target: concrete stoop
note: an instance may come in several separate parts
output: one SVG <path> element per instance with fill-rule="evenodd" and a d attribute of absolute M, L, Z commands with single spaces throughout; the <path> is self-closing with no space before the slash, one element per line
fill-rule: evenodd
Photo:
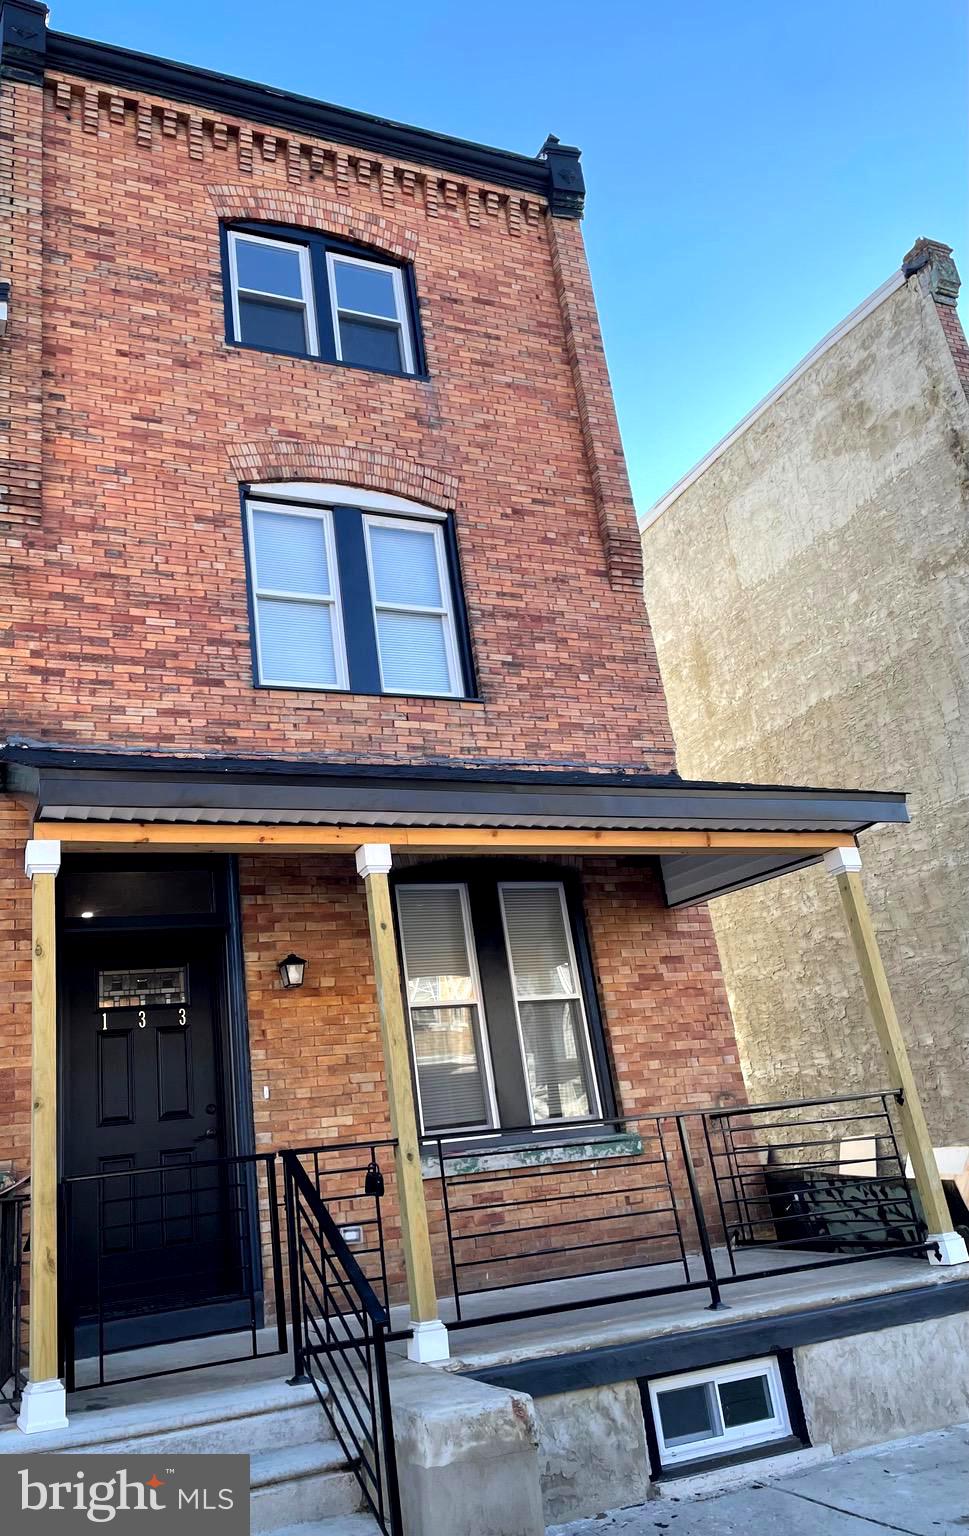
<path fill-rule="evenodd" d="M 360 1486 L 341 1449 L 335 1441 L 327 1440 L 289 1446 L 255 1455 L 251 1459 L 251 1536 L 264 1536 L 294 1527 L 301 1528 L 301 1536 L 310 1536 L 304 1527 L 312 1525 L 314 1531 L 324 1522 L 359 1513 L 363 1501 Z M 330 1535 L 332 1527 L 325 1523 L 322 1528 Z"/>
<path fill-rule="evenodd" d="M 74 1410 L 68 1429 L 26 1438 L 15 1429 L 0 1434 L 0 1454 L 49 1451 L 127 1455 L 158 1454 L 242 1453 L 250 1456 L 250 1506 L 252 1536 L 379 1536 L 377 1524 L 362 1510 L 363 1494 L 311 1386 L 292 1387 L 280 1381 L 164 1401 L 99 1409 L 87 1414 Z"/>

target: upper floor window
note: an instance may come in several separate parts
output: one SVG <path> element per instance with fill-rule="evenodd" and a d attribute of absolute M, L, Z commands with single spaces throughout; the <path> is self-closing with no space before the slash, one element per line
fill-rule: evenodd
<path fill-rule="evenodd" d="M 448 517 L 395 497 L 382 498 L 369 492 L 344 493 L 363 505 L 347 505 L 339 498 L 291 500 L 253 491 L 244 501 L 256 679 L 261 685 L 450 697 L 464 696 L 470 687 L 470 661 L 466 621 L 460 590 L 453 527 Z"/>
<path fill-rule="evenodd" d="M 225 230 L 227 285 L 227 332 L 233 342 L 258 349 L 310 357 L 396 374 L 414 374 L 422 371 L 411 268 L 370 255 L 323 236 L 265 226 L 240 226 Z"/>

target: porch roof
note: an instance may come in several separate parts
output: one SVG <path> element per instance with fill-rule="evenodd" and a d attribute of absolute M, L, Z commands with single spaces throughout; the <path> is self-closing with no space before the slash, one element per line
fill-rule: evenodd
<path fill-rule="evenodd" d="M 89 848 L 115 824 L 114 846 L 139 839 L 120 833 L 124 825 L 198 827 L 197 846 L 229 847 L 232 827 L 344 829 L 352 843 L 355 829 L 416 848 L 421 829 L 481 829 L 482 845 L 499 852 L 511 846 L 496 832 L 521 830 L 526 848 L 565 851 L 571 831 L 583 851 L 639 852 L 659 856 L 667 899 L 672 906 L 699 901 L 817 862 L 826 848 L 843 844 L 875 824 L 909 820 L 903 793 L 683 780 L 678 775 L 483 764 L 404 765 L 98 753 L 15 742 L 2 748 L 6 789 L 29 800 L 47 835 L 56 836 L 55 823 L 88 826 L 73 839 Z M 450 850 L 473 848 L 474 837 L 447 839 Z M 141 841 L 157 847 L 159 838 L 147 835 Z M 427 840 L 441 851 L 443 836 Z"/>

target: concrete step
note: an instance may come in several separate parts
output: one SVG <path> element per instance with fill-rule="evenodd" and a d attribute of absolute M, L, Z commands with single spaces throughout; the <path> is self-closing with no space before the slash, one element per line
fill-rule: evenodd
<path fill-rule="evenodd" d="M 375 1519 L 369 1513 L 358 1513 L 349 1515 L 337 1516 L 320 1521 L 315 1521 L 288 1527 L 276 1532 L 274 1536 L 380 1536 L 380 1530 Z"/>
<path fill-rule="evenodd" d="M 250 1488 L 251 1532 L 256 1536 L 357 1513 L 363 1503 L 363 1495 L 355 1474 L 348 1466 L 342 1450 L 334 1440 L 318 1440 L 310 1443 L 291 1445 L 252 1456 L 250 1467 Z"/>
<path fill-rule="evenodd" d="M 330 1437 L 325 1417 L 311 1385 L 292 1387 L 284 1382 L 268 1382 L 162 1400 L 101 1409 L 86 1414 L 72 1401 L 69 1428 L 29 1437 L 30 1452 L 57 1451 L 83 1451 L 125 1454 L 176 1452 L 235 1451 L 254 1455 L 282 1443 L 297 1444 Z M 0 1433 L 0 1454 L 23 1453 L 25 1437 L 16 1428 Z"/>
<path fill-rule="evenodd" d="M 219 1452 L 242 1453 L 254 1456 L 281 1444 L 291 1445 L 329 1437 L 330 1431 L 323 1408 L 315 1401 L 293 1408 L 257 1412 L 148 1436 L 111 1443 L 109 1450 L 121 1454 L 136 1454 L 144 1451 L 193 1454 Z"/>

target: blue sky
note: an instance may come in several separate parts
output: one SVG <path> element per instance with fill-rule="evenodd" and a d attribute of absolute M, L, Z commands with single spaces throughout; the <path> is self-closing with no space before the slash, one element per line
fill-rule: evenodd
<path fill-rule="evenodd" d="M 969 288 L 967 212 L 967 8 L 963 0 L 935 0 L 927 10 L 902 0 L 560 0 L 554 5 L 529 1 L 369 0 L 360 8 L 276 0 L 51 0 L 53 27 L 266 82 L 367 111 L 528 153 L 536 152 L 548 132 L 581 146 L 589 193 L 584 228 L 637 505 L 643 511 L 780 379 L 815 342 L 892 272 L 917 235 L 928 235 L 953 245 Z"/>

